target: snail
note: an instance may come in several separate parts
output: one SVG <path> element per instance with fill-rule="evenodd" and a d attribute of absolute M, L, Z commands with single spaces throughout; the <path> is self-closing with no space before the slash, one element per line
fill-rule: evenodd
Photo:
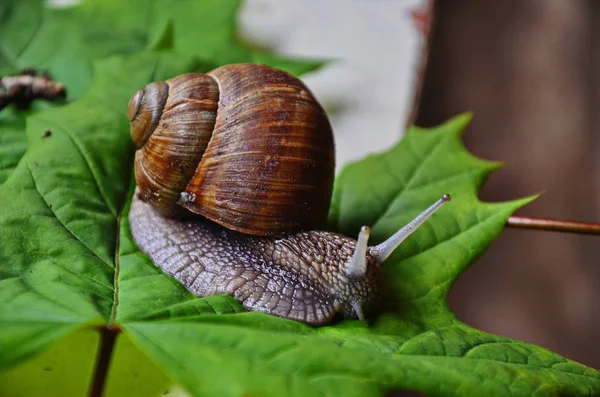
<path fill-rule="evenodd" d="M 369 227 L 362 227 L 357 240 L 324 230 L 333 184 L 334 162 L 333 134 L 324 111 L 301 81 L 283 71 L 256 64 L 224 65 L 206 74 L 186 74 L 150 84 L 132 96 L 127 112 L 136 149 L 135 164 L 136 188 L 129 215 L 132 236 L 140 249 L 160 268 L 197 296 L 230 294 L 247 309 L 264 312 L 316 326 L 328 323 L 340 312 L 346 317 L 363 320 L 377 298 L 381 264 L 397 246 L 451 197 L 445 195 L 386 241 L 368 248 Z"/>

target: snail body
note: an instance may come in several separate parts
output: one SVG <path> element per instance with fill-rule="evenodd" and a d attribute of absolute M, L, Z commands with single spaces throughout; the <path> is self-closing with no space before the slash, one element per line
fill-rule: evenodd
<path fill-rule="evenodd" d="M 372 262 L 367 275 L 350 280 L 341 268 L 352 257 L 356 241 L 338 234 L 318 231 L 292 233 L 284 238 L 251 236 L 230 230 L 210 221 L 199 219 L 183 221 L 162 216 L 135 196 L 130 214 L 132 232 L 138 246 L 165 272 L 173 276 L 192 293 L 198 296 L 229 294 L 242 303 L 246 309 L 261 311 L 315 325 L 323 324 L 332 319 L 337 311 L 348 317 L 356 317 L 353 305 L 367 309 L 376 295 L 379 265 Z"/>
<path fill-rule="evenodd" d="M 230 294 L 250 310 L 261 311 L 315 325 L 327 324 L 340 311 L 345 317 L 362 319 L 376 299 L 381 264 L 399 244 L 450 198 L 447 194 L 386 241 L 374 247 L 366 246 L 370 230 L 363 226 L 356 240 L 335 233 L 320 231 L 325 225 L 332 190 L 334 163 L 332 131 L 323 110 L 303 84 L 289 74 L 261 65 L 242 64 L 224 66 L 206 74 L 189 74 L 150 84 L 132 96 L 127 112 L 136 148 L 135 170 L 137 185 L 129 216 L 132 235 L 138 246 L 163 271 L 173 276 L 192 293 L 199 296 Z"/>

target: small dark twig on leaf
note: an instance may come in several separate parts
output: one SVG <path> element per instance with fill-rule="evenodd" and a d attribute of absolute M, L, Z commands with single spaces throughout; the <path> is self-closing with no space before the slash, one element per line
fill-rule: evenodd
<path fill-rule="evenodd" d="M 61 84 L 55 81 L 45 72 L 40 75 L 34 69 L 28 68 L 23 70 L 17 75 L 11 75 L 0 78 L 0 110 L 10 104 L 14 104 L 17 108 L 24 109 L 29 108 L 32 102 L 37 99 L 43 99 L 52 101 L 66 97 L 65 87 Z"/>
<path fill-rule="evenodd" d="M 506 226 L 513 228 L 533 229 L 542 230 L 561 232 L 596 235 L 600 235 L 600 223 L 595 223 L 581 222 L 543 218 L 526 217 L 516 216 L 511 216 L 508 220 Z"/>

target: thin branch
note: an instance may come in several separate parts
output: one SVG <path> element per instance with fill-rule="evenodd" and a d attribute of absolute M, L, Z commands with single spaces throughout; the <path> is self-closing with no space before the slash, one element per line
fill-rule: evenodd
<path fill-rule="evenodd" d="M 92 381 L 89 393 L 89 397 L 101 397 L 103 394 L 106 380 L 110 363 L 113 353 L 116 339 L 121 330 L 115 326 L 108 325 L 96 328 L 100 331 L 100 341 L 97 358 Z"/>
<path fill-rule="evenodd" d="M 526 217 L 516 216 L 511 216 L 508 220 L 506 225 L 507 227 L 516 228 L 531 229 L 552 231 L 583 234 L 600 235 L 600 223 L 595 223 L 581 222 L 543 218 Z"/>
<path fill-rule="evenodd" d="M 57 101 L 66 97 L 66 90 L 63 85 L 53 80 L 48 73 L 39 74 L 35 69 L 28 68 L 23 70 L 18 75 L 0 76 L 0 110 L 10 104 L 14 104 L 17 108 L 24 109 L 28 109 L 33 101 L 37 99 L 43 99 L 51 101 Z"/>

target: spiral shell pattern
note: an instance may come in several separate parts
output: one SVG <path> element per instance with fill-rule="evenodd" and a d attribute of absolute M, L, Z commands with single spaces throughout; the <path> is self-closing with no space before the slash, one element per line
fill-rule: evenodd
<path fill-rule="evenodd" d="M 135 172 L 141 198 L 152 204 L 159 213 L 168 216 L 180 216 L 184 207 L 232 230 L 255 235 L 277 235 L 298 230 L 320 229 L 325 226 L 334 179 L 334 143 L 330 124 L 322 108 L 301 81 L 285 72 L 258 64 L 236 64 L 221 67 L 206 74 L 185 74 L 160 83 L 151 83 L 132 97 L 128 111 L 133 137 L 136 144 Z"/>

